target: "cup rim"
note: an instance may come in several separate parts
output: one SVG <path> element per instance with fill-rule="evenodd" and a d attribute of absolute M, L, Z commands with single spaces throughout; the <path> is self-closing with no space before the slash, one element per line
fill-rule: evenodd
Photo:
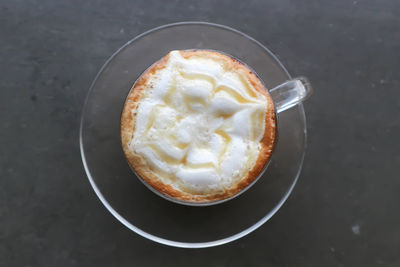
<path fill-rule="evenodd" d="M 262 177 L 267 170 L 273 156 L 278 139 L 278 127 L 277 112 L 276 107 L 274 103 L 273 108 L 275 119 L 275 137 L 272 143 L 272 151 L 269 159 L 264 165 L 262 169 L 253 181 L 244 188 L 235 194 L 229 197 L 217 200 L 211 201 L 196 202 L 194 201 L 187 201 L 178 199 L 166 194 L 164 194 L 156 189 L 152 186 L 144 179 L 138 174 L 128 161 L 127 161 L 130 169 L 141 182 L 151 191 L 164 199 L 172 202 L 178 204 L 187 206 L 198 207 L 206 207 L 220 204 L 234 199 L 242 194 L 255 185 L 258 180 Z M 195 50 L 199 50 L 217 52 L 227 56 L 235 60 L 244 65 L 254 73 L 259 80 L 263 85 L 267 92 L 273 103 L 273 99 L 268 90 L 264 82 L 254 69 L 241 60 L 225 52 L 213 49 L 186 49 L 185 51 Z M 134 83 L 132 87 L 129 91 L 127 97 L 131 93 L 140 77 L 149 69 L 158 61 L 156 61 L 141 74 Z M 125 153 L 124 151 L 125 159 L 126 157 Z M 122 146 L 122 139 L 121 144 Z"/>

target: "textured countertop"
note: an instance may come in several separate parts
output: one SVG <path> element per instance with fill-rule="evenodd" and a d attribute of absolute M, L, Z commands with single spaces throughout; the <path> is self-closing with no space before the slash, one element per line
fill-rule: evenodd
<path fill-rule="evenodd" d="M 396 0 L 321 1 L 317 0 L 299 1 L 138 1 L 116 0 L 62 1 L 44 0 L 18 1 L 0 1 L 0 266 L 293 266 L 400 266 L 400 21 L 400 2 Z M 189 20 L 207 21 L 231 26 L 254 37 L 273 51 L 293 76 L 306 75 L 315 86 L 315 95 L 305 104 L 308 126 L 308 148 L 302 173 L 293 193 L 279 212 L 263 226 L 248 236 L 225 246 L 198 250 L 177 249 L 153 243 L 128 230 L 110 215 L 97 198 L 89 184 L 82 166 L 78 144 L 78 127 L 83 102 L 91 82 L 106 59 L 122 45 L 140 33 L 162 24 Z"/>

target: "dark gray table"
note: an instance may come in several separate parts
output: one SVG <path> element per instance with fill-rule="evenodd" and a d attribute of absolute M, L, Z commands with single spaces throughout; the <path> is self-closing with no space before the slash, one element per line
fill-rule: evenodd
<path fill-rule="evenodd" d="M 61 1 L 4 1 L 0 2 L 0 266 L 283 266 L 400 266 L 400 30 L 400 4 L 399 0 L 309 1 L 134 1 L 121 0 Z M 110 215 L 98 200 L 87 181 L 81 162 L 78 145 L 78 128 L 81 109 L 88 87 L 105 60 L 117 49 L 139 33 L 159 25 L 183 20 L 202 20 L 228 25 L 247 33 L 274 51 L 293 76 L 307 75 L 316 89 L 315 94 L 305 105 L 309 132 L 308 149 L 302 175 L 292 195 L 280 211 L 267 223 L 249 236 L 225 246 L 199 250 L 186 250 L 167 247 L 148 241 L 125 228 Z"/>

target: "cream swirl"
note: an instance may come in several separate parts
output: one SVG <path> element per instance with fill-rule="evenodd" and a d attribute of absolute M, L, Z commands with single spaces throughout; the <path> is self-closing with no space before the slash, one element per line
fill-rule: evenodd
<path fill-rule="evenodd" d="M 171 51 L 165 67 L 153 74 L 148 81 L 147 87 L 136 109 L 132 110 L 136 115 L 135 130 L 128 148 L 136 153 L 142 155 L 152 168 L 156 175 L 165 183 L 189 192 L 200 192 L 222 190 L 229 187 L 249 172 L 255 164 L 260 148 L 260 141 L 264 134 L 265 115 L 268 103 L 263 95 L 256 91 L 244 75 L 224 67 L 223 63 L 214 58 L 209 58 L 198 56 L 184 59 L 178 51 Z"/>

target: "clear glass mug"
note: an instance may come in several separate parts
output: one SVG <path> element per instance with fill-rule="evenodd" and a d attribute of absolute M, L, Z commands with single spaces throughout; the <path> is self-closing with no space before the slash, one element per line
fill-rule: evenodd
<path fill-rule="evenodd" d="M 271 97 L 274 103 L 275 113 L 279 113 L 284 111 L 306 100 L 311 96 L 313 92 L 313 88 L 310 83 L 308 79 L 304 77 L 298 77 L 291 80 L 285 82 L 267 91 Z M 163 198 L 170 201 L 175 203 L 180 204 L 191 206 L 209 206 L 219 204 L 235 198 L 243 193 L 253 186 L 257 181 L 264 173 L 266 171 L 270 161 L 270 159 L 265 165 L 263 169 L 254 181 L 242 190 L 237 193 L 231 197 L 220 200 L 207 202 L 193 202 L 180 200 L 172 197 L 168 195 L 162 193 L 155 189 L 150 185 L 142 178 L 139 179 L 143 184 L 153 192 Z M 139 178 L 139 174 L 135 172 L 133 168 L 131 168 L 135 175 Z M 278 132 L 276 139 L 280 137 Z"/>

